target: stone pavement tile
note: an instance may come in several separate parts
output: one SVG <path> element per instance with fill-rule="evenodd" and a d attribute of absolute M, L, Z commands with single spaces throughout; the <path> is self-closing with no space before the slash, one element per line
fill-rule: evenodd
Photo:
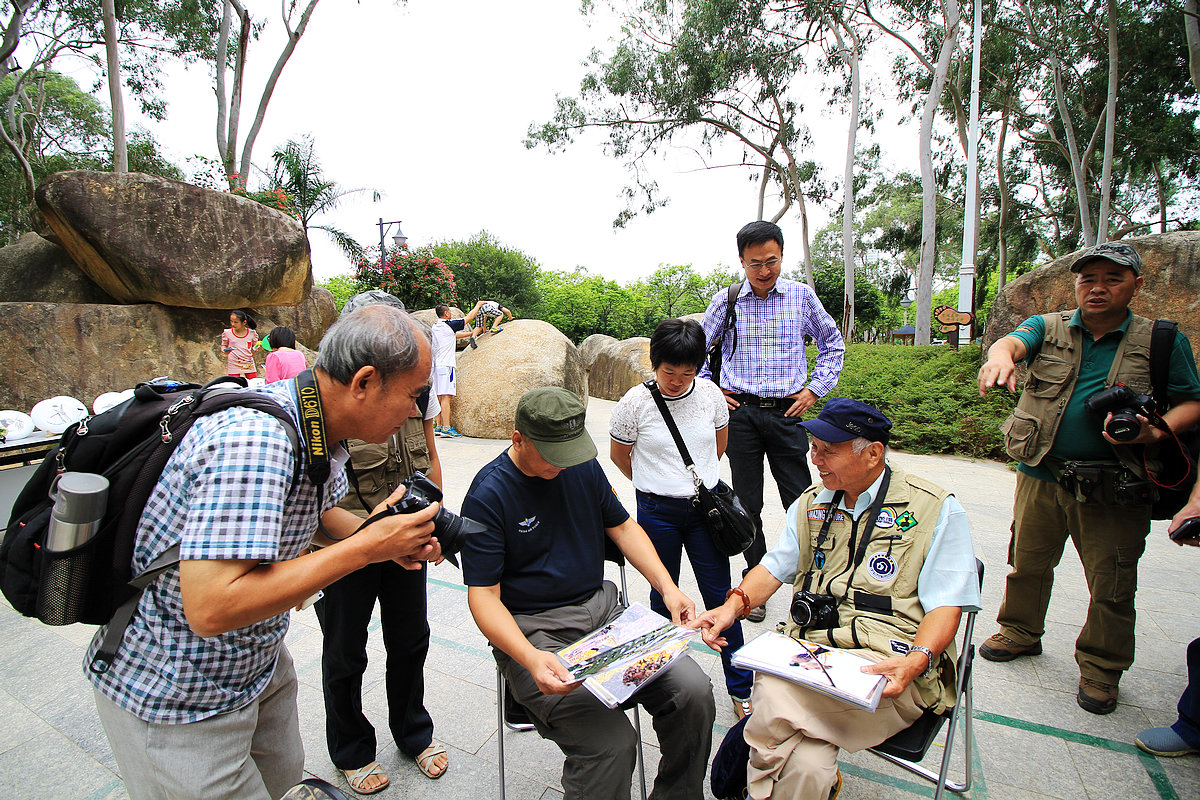
<path fill-rule="evenodd" d="M 541 738 L 535 730 L 525 731 L 511 731 L 505 727 L 504 732 L 506 774 L 511 787 L 515 778 L 523 778 L 529 782 L 561 791 L 561 777 L 563 761 L 562 753 L 553 742 Z M 493 777 L 498 775 L 498 748 L 494 724 L 493 733 L 478 755 L 490 765 Z M 498 793 L 481 796 L 498 796 Z M 498 778 L 492 777 L 494 783 Z"/>
<path fill-rule="evenodd" d="M 1200 798 L 1200 755 L 1189 755 L 1177 758 L 1153 758 L 1153 769 L 1161 769 L 1163 773 L 1169 779 L 1177 797 L 1183 800 L 1190 798 Z"/>
<path fill-rule="evenodd" d="M 1026 683 L 1001 680 L 976 674 L 974 678 L 975 708 L 977 718 L 981 713 L 990 713 L 1016 720 L 1098 736 L 1119 741 L 1131 741 L 1131 736 L 1146 727 L 1147 716 L 1139 707 L 1121 702 L 1115 711 L 1107 715 L 1093 715 L 1079 708 L 1075 699 L 1076 687 L 1073 683 L 1068 690 L 1047 689 Z M 1050 741 L 1054 737 L 1043 737 Z M 1006 726 L 1007 730 L 1018 731 Z"/>
<path fill-rule="evenodd" d="M 8 692 L 0 690 L 0 719 L 3 723 L 0 727 L 0 755 L 27 741 L 49 732 L 53 729 L 42 719 L 22 704 L 18 699 Z"/>
<path fill-rule="evenodd" d="M 1158 713 L 1171 716 L 1170 722 L 1174 722 L 1179 697 L 1188 683 L 1180 672 L 1160 672 L 1147 669 L 1129 671 L 1122 679 L 1120 701 L 1141 707 L 1149 718 Z"/>
<path fill-rule="evenodd" d="M 425 704 L 434 721 L 436 738 L 443 743 L 473 754 L 478 754 L 495 730 L 495 692 L 448 675 L 427 671 L 425 683 Z M 364 698 L 364 703 L 382 703 L 384 695 L 382 687 Z"/>
<path fill-rule="evenodd" d="M 40 800 L 47 797 L 56 800 L 127 800 L 128 796 L 116 774 L 91 758 L 77 747 L 66 737 L 56 731 L 49 731 L 26 741 L 0 755 L 0 796 L 8 800 Z"/>
<path fill-rule="evenodd" d="M 987 797 L 996 800 L 1047 800 L 1051 798 L 1061 798 L 1062 796 L 1048 794 L 1009 784 L 1002 781 L 989 780 L 987 784 Z M 1082 795 L 1077 797 L 1063 798 L 1063 800 L 1078 800 Z M 973 792 L 972 796 L 978 796 Z"/>
<path fill-rule="evenodd" d="M 1125 800 L 1159 800 L 1159 793 L 1138 756 L 1075 743 L 1068 743 L 1067 747 L 1074 764 L 1081 774 L 1086 776 L 1086 797 L 1092 800 L 1108 800 L 1119 797 Z"/>
<path fill-rule="evenodd" d="M 1084 783 L 1071 758 L 1066 743 L 1058 739 L 1010 727 L 976 721 L 975 728 L 979 754 L 989 789 L 989 797 L 997 797 L 993 784 L 1000 782 L 1033 792 L 1073 800 L 1086 796 Z"/>

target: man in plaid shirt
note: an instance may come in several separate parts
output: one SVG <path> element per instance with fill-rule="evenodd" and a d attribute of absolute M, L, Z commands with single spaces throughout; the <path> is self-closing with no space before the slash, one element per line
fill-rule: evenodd
<path fill-rule="evenodd" d="M 274 800 L 303 777 L 304 757 L 298 722 L 296 673 L 284 642 L 291 610 L 334 581 L 369 564 L 393 559 L 413 569 L 440 556 L 440 546 L 431 537 L 437 504 L 417 513 L 385 517 L 354 535 L 362 520 L 335 506 L 346 493 L 345 450 L 335 443 L 351 438 L 382 443 L 416 413 L 415 399 L 428 384 L 431 362 L 430 331 L 401 310 L 375 304 L 344 316 L 325 335 L 313 373 L 331 455 L 329 477 L 318 487 L 305 471 L 293 481 L 295 462 L 291 440 L 278 420 L 259 411 L 236 407 L 197 420 L 172 455 L 148 501 L 138 529 L 132 565 L 137 572 L 178 542 L 181 562 L 157 578 L 144 592 L 109 670 L 98 674 L 86 669 L 107 628 L 100 628 L 85 662 L 85 674 L 93 683 L 98 712 L 131 800 L 202 798 Z M 298 382 L 273 383 L 262 390 L 293 416 L 309 464 L 308 425 L 302 426 Z M 313 400 L 305 395 L 305 422 L 313 417 Z M 384 502 L 398 502 L 402 488 Z M 310 543 L 328 545 L 308 553 Z"/>
<path fill-rule="evenodd" d="M 763 501 L 763 457 L 767 458 L 785 510 L 811 483 L 807 462 L 808 439 L 799 423 L 803 415 L 816 401 L 834 388 L 843 365 L 845 346 L 837 326 L 809 285 L 780 277 L 783 251 L 783 231 L 774 223 L 759 221 L 746 224 L 737 234 L 738 255 L 746 276 L 735 299 L 736 325 L 723 339 L 719 384 L 730 408 L 728 454 L 735 492 L 759 528 L 754 542 L 745 554 L 748 569 L 758 564 L 767 551 L 761 520 Z M 723 331 L 728 309 L 728 290 L 723 289 L 713 297 L 702 321 L 709 348 Z M 814 338 L 818 353 L 812 376 L 808 376 L 804 337 Z M 757 606 L 749 613 L 748 620 L 760 623 L 765 617 L 765 607 Z M 707 364 L 700 370 L 700 377 L 712 377 Z"/>

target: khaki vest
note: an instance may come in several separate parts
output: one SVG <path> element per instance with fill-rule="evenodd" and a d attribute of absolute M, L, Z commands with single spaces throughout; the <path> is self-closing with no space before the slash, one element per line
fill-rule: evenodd
<path fill-rule="evenodd" d="M 425 438 L 423 421 L 419 416 L 407 419 L 401 430 L 385 443 L 369 443 L 354 439 L 349 440 L 350 465 L 357 478 L 359 490 L 356 494 L 353 484 L 339 506 L 364 519 L 369 515 L 369 511 L 387 498 L 402 480 L 418 470 L 427 472 L 431 465 L 429 448 Z M 370 507 L 364 509 L 359 493 Z"/>
<path fill-rule="evenodd" d="M 1051 449 L 1064 411 L 1072 395 L 1082 358 L 1083 328 L 1069 326 L 1074 311 L 1043 315 L 1045 333 L 1041 348 L 1030 365 L 1022 394 L 1014 411 L 1000 427 L 1005 436 L 1006 450 L 1015 460 L 1030 466 L 1037 466 Z M 1105 383 L 1106 388 L 1122 382 L 1136 392 L 1149 394 L 1151 390 L 1149 354 L 1153 321 L 1134 315 L 1119 345 Z M 1116 459 L 1142 479 L 1146 477 L 1140 446 L 1112 445 Z"/>
<path fill-rule="evenodd" d="M 820 548 L 825 560 L 818 568 L 815 553 L 827 506 L 814 502 L 821 485 L 812 486 L 799 498 L 797 526 L 799 557 L 794 591 L 802 591 L 806 575 L 812 574 L 808 591 L 830 594 L 839 599 L 839 626 L 831 630 L 808 630 L 805 639 L 846 649 L 867 648 L 887 656 L 907 654 L 925 612 L 918 599 L 918 577 L 928 552 L 943 503 L 951 494 L 929 481 L 893 468 L 885 501 L 861 564 L 852 573 L 849 568 L 867 522 L 867 513 L 854 522 L 846 512 L 836 511 L 828 535 Z M 953 641 L 940 656 L 933 672 L 914 681 L 923 703 L 937 714 L 954 705 L 956 686 L 956 647 Z M 798 637 L 800 629 L 791 623 L 787 634 Z"/>

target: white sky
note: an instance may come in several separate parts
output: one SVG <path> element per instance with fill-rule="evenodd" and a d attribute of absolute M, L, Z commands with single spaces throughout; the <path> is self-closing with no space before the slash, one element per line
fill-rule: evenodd
<path fill-rule="evenodd" d="M 278 83 L 253 153 L 255 163 L 269 168 L 272 149 L 289 139 L 311 132 L 325 175 L 345 186 L 369 190 L 345 199 L 337 211 L 320 220 L 341 228 L 364 244 L 379 243 L 378 219 L 400 220 L 412 246 L 469 237 L 484 229 L 553 270 L 586 266 L 589 272 L 624 282 L 648 275 L 662 264 L 690 264 L 700 272 L 737 263 L 734 236 L 739 227 L 756 216 L 757 187 L 741 169 L 703 170 L 697 157 L 684 151 L 651 165 L 652 175 L 672 201 L 665 209 L 633 219 L 624 230 L 613 230 L 611 221 L 624 204 L 620 192 L 628 177 L 620 162 L 602 155 L 600 132 L 585 137 L 560 155 L 522 147 L 528 124 L 547 120 L 553 111 L 555 93 L 574 94 L 584 71 L 580 63 L 593 46 L 604 47 L 610 32 L 589 26 L 574 0 L 525 0 L 521 2 L 412 0 L 401 7 L 388 0 L 323 0 Z M 192 154 L 215 158 L 215 100 L 204 64 L 170 74 L 167 122 L 148 124 L 168 156 L 181 165 Z M 270 21 L 264 36 L 252 48 L 240 139 L 251 122 L 263 80 L 277 56 L 282 35 L 277 2 L 249 2 L 249 8 Z M 846 122 L 815 101 L 808 120 L 818 147 L 816 157 L 834 175 L 841 174 Z M 876 130 L 885 147 L 885 164 L 915 166 L 917 135 L 886 121 Z M 313 264 L 318 280 L 351 270 L 350 265 L 321 232 L 312 232 Z M 800 257 L 798 220 L 793 214 L 780 221 L 789 240 L 788 260 L 793 267 Z M 813 234 L 828 218 L 829 211 L 811 207 Z M 383 201 L 372 203 L 372 189 L 383 193 Z"/>

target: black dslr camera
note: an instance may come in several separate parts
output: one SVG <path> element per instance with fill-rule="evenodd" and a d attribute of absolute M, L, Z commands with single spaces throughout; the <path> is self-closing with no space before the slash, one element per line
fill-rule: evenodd
<path fill-rule="evenodd" d="M 456 566 L 460 566 L 455 554 L 461 552 L 466 535 L 479 533 L 486 530 L 486 526 L 473 520 L 458 515 L 448 510 L 443 504 L 433 519 L 434 533 L 441 547 L 442 555 Z M 420 471 L 416 471 L 400 483 L 407 489 L 400 501 L 388 508 L 389 513 L 394 514 L 414 513 L 424 509 L 434 502 L 441 502 L 443 498 L 441 490 Z"/>
<path fill-rule="evenodd" d="M 1153 398 L 1148 395 L 1136 393 L 1123 383 L 1118 383 L 1113 386 L 1092 395 L 1085 400 L 1085 408 L 1090 412 L 1102 418 L 1111 411 L 1113 417 L 1105 424 L 1104 431 L 1116 441 L 1126 442 L 1136 438 L 1142 425 L 1136 416 L 1140 415 L 1154 423 L 1159 419 Z"/>
<path fill-rule="evenodd" d="M 832 595 L 801 591 L 794 594 L 790 609 L 791 619 L 803 631 L 811 629 L 823 629 L 836 627 L 838 623 L 837 601 Z"/>

